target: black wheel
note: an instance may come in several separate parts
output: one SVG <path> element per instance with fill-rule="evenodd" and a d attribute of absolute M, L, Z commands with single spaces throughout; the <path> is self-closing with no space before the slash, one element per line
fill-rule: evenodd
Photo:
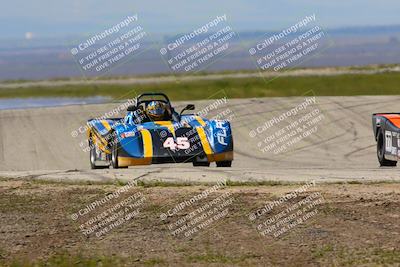
<path fill-rule="evenodd" d="M 216 162 L 217 167 L 231 167 L 232 163 L 232 161 L 219 161 L 221 162 Z"/>
<path fill-rule="evenodd" d="M 210 162 L 203 162 L 193 161 L 193 166 L 197 167 L 199 166 L 208 167 L 210 166 Z"/>
<path fill-rule="evenodd" d="M 100 166 L 96 165 L 97 154 L 96 153 L 96 146 L 93 142 L 90 136 L 89 140 L 90 156 L 90 161 L 91 169 L 100 169 L 109 168 L 109 166 L 100 165 L 102 166 Z"/>
<path fill-rule="evenodd" d="M 114 169 L 123 168 L 128 168 L 128 166 L 124 166 L 124 167 L 119 166 L 118 159 L 118 149 L 120 145 L 116 136 L 115 137 L 113 140 L 111 150 L 111 164 Z"/>
<path fill-rule="evenodd" d="M 385 146 L 383 130 L 381 129 L 380 129 L 378 134 L 377 141 L 377 155 L 380 166 L 389 166 L 393 167 L 397 165 L 397 161 L 394 161 L 385 159 Z"/>
<path fill-rule="evenodd" d="M 113 139 L 113 143 L 111 149 L 111 164 L 114 169 L 115 169 L 119 168 L 118 163 L 118 146 L 119 144 L 116 137 Z"/>

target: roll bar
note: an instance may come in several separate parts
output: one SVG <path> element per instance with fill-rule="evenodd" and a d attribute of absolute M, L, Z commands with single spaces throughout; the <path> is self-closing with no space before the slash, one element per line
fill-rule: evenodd
<path fill-rule="evenodd" d="M 137 98 L 137 105 L 136 103 L 137 107 L 140 103 L 151 101 L 152 100 L 143 100 L 142 102 L 141 98 L 148 96 L 162 96 L 165 100 L 166 103 L 170 105 L 170 101 L 168 97 L 163 93 L 144 93 L 140 95 Z"/>

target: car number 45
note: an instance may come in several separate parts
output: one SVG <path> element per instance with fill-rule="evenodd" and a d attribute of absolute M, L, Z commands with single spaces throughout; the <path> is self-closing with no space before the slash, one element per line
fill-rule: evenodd
<path fill-rule="evenodd" d="M 173 137 L 168 137 L 163 144 L 163 145 L 164 148 L 168 148 L 172 150 L 184 150 L 190 148 L 190 144 L 187 137 L 177 137 L 176 139 L 176 143 Z"/>

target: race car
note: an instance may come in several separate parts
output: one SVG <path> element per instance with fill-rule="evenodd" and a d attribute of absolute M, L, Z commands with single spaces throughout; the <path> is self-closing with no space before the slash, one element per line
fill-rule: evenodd
<path fill-rule="evenodd" d="M 231 127 L 229 121 L 217 120 L 209 120 L 194 114 L 182 114 L 186 111 L 195 109 L 195 105 L 189 104 L 178 113 L 171 105 L 169 98 L 163 93 L 146 93 L 137 97 L 135 105 L 128 106 L 125 118 L 91 119 L 87 122 L 87 132 L 90 151 L 90 164 L 92 169 L 107 168 L 125 168 L 132 166 L 165 163 L 179 163 L 190 162 L 195 166 L 210 166 L 210 162 L 216 162 L 216 167 L 231 167 L 233 159 L 233 141 Z"/>
<path fill-rule="evenodd" d="M 400 157 L 400 113 L 376 113 L 372 115 L 372 122 L 375 139 L 377 143 L 377 154 L 378 160 L 381 166 L 396 166 L 397 162 Z"/>

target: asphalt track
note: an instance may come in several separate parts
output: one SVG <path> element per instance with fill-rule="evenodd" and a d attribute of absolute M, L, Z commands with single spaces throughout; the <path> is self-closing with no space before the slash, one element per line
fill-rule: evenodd
<path fill-rule="evenodd" d="M 320 97 L 316 96 L 316 103 L 294 116 L 288 118 L 255 137 L 250 137 L 249 132 L 272 118 L 277 117 L 305 101 L 304 97 L 244 99 L 233 99 L 213 110 L 206 116 L 211 117 L 228 110 L 232 120 L 235 151 L 235 158 L 232 168 L 200 167 L 193 168 L 191 164 L 169 164 L 131 167 L 127 169 L 89 170 L 89 155 L 80 147 L 80 143 L 86 144 L 86 134 L 80 134 L 76 137 L 72 137 L 71 132 L 84 125 L 87 119 L 100 116 L 117 107 L 121 103 L 114 103 L 98 105 L 76 105 L 72 106 L 18 110 L 0 110 L 0 177 L 8 177 L 34 179 L 77 180 L 107 182 L 117 179 L 130 180 L 135 178 L 181 182 L 214 182 L 225 178 L 234 181 L 290 181 L 300 182 L 314 179 L 322 182 L 345 181 L 400 181 L 400 168 L 379 168 L 376 156 L 375 141 L 372 133 L 371 114 L 377 112 L 393 112 L 400 111 L 400 96 L 392 96 Z M 317 109 L 324 117 L 315 124 L 317 130 L 310 135 L 291 145 L 283 151 L 276 153 L 272 151 L 261 152 L 260 145 L 267 136 L 280 130 L 308 112 Z M 216 100 L 194 102 L 198 110 L 204 109 Z M 182 107 L 187 103 L 178 102 L 175 106 Z"/>

